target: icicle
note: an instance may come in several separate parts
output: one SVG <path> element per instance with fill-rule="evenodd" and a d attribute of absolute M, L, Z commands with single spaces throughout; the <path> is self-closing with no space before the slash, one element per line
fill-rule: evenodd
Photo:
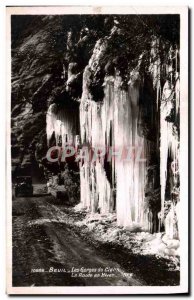
<path fill-rule="evenodd" d="M 153 81 L 153 86 L 155 90 L 156 88 L 156 93 L 157 97 L 156 100 L 157 110 L 159 107 L 159 102 L 161 91 L 161 85 L 160 81 L 161 71 L 161 62 L 159 54 L 159 39 L 155 37 L 153 37 L 152 46 L 150 56 L 150 63 L 149 70 L 152 75 Z"/>
<path fill-rule="evenodd" d="M 62 140 L 62 144 L 63 148 L 66 144 L 72 145 L 75 145 L 76 141 L 77 131 L 77 116 L 75 111 L 72 111 L 65 107 L 58 109 L 56 104 L 51 104 L 47 112 L 46 121 L 47 142 L 49 146 L 49 142 L 53 133 L 55 133 L 55 136 L 57 145 L 58 145 L 60 141 L 60 136 Z"/>
<path fill-rule="evenodd" d="M 167 74 L 170 74 L 170 80 L 167 80 L 164 85 L 162 97 L 161 101 L 160 116 L 160 127 L 161 131 L 160 144 L 160 170 L 161 192 L 161 216 L 162 222 L 164 222 L 165 214 L 164 216 L 165 210 L 165 201 L 174 199 L 165 199 L 165 194 L 167 178 L 167 167 L 168 167 L 167 163 L 168 153 L 170 153 L 172 161 L 171 168 L 174 164 L 173 176 L 174 184 L 176 185 L 178 178 L 178 171 L 177 171 L 179 158 L 179 150 L 178 133 L 175 132 L 174 124 L 168 121 L 167 117 L 171 116 L 171 112 L 174 108 L 175 105 L 175 109 L 176 119 L 179 112 L 179 81 L 177 71 L 172 69 L 172 62 L 170 62 L 169 66 L 166 66 Z M 169 231 L 169 221 L 171 223 L 170 212 L 165 223 L 166 230 Z M 175 76 L 175 87 L 173 84 L 173 73 Z M 172 49 L 170 49 L 170 57 L 172 60 Z M 177 67 L 177 61 L 176 63 L 176 69 Z"/>
<path fill-rule="evenodd" d="M 105 78 L 104 89 L 105 96 L 101 104 L 94 102 L 88 90 L 87 83 L 91 70 L 95 65 L 91 59 L 89 64 L 90 68 L 86 67 L 83 77 L 83 92 L 80 107 L 80 119 L 81 137 L 82 143 L 90 144 L 92 148 L 100 146 L 108 148 L 115 147 L 116 152 L 124 147 L 136 147 L 141 146 L 145 153 L 145 140 L 138 135 L 137 124 L 139 113 L 139 85 L 140 83 L 138 70 L 134 70 L 131 74 L 131 79 L 129 82 L 129 88 L 128 92 L 121 89 L 122 80 L 120 76 L 113 77 L 111 76 Z M 113 207 L 113 195 L 112 188 L 116 185 L 116 203 L 117 221 L 118 225 L 127 227 L 140 226 L 148 230 L 148 224 L 146 214 L 144 199 L 145 195 L 144 191 L 146 175 L 146 167 L 145 162 L 140 162 L 136 160 L 124 161 L 113 157 L 110 162 L 112 167 L 112 178 L 113 186 L 111 187 L 102 162 L 97 161 L 95 165 L 85 162 L 81 169 L 81 201 L 83 206 L 93 211 L 98 210 L 102 213 L 106 213 L 112 211 Z M 99 56 L 100 47 L 95 51 L 95 62 Z"/>
<path fill-rule="evenodd" d="M 46 119 L 46 128 L 47 140 L 48 146 L 52 135 L 55 130 L 54 127 L 55 129 L 55 123 L 56 119 L 55 115 L 56 111 L 56 104 L 51 104 L 47 112 Z"/>

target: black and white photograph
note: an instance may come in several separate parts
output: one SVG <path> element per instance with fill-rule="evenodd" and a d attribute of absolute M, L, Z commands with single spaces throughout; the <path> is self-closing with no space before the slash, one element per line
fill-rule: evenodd
<path fill-rule="evenodd" d="M 188 293 L 188 98 L 188 7 L 99 7 L 85 6 L 7 7 L 7 104 L 8 110 L 7 124 L 8 204 L 7 215 L 8 248 L 7 288 L 8 294 L 144 294 Z"/>

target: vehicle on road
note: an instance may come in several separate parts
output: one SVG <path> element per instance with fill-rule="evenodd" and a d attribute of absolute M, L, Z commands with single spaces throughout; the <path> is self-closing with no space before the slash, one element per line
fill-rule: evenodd
<path fill-rule="evenodd" d="M 16 178 L 15 191 L 15 197 L 22 196 L 32 196 L 33 194 L 33 189 L 32 180 L 31 176 L 19 176 Z"/>

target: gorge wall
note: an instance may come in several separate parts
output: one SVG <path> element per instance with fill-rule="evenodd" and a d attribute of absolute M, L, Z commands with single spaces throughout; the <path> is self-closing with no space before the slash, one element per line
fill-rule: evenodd
<path fill-rule="evenodd" d="M 13 51 L 12 118 L 12 166 L 16 166 L 18 173 L 27 158 L 30 165 L 34 161 L 38 164 L 46 178 L 57 176 L 63 179 L 63 184 L 72 199 L 76 198 L 76 203 L 80 202 L 82 207 L 94 213 L 106 214 L 116 212 L 118 225 L 134 230 L 140 229 L 152 232 L 163 230 L 172 238 L 178 236 L 179 169 L 179 17 L 174 15 L 142 16 L 105 16 L 101 15 L 83 16 L 38 16 L 20 20 L 19 30 L 13 33 Z M 74 146 L 77 152 L 82 153 L 86 147 L 95 152 L 95 148 L 120 152 L 120 159 L 113 155 L 107 156 L 99 153 L 95 162 L 91 159 L 84 161 L 68 160 L 67 162 L 57 161 L 53 163 L 47 161 L 46 154 L 48 148 L 56 145 L 61 147 Z M 127 160 L 122 156 L 126 153 L 126 149 L 130 149 L 131 160 Z M 22 149 L 22 156 L 18 154 L 17 149 Z M 72 193 L 73 186 L 76 192 Z"/>

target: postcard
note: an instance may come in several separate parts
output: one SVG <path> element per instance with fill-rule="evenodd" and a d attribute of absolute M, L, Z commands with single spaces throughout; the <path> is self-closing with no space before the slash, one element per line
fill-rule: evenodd
<path fill-rule="evenodd" d="M 7 294 L 117 295 L 146 294 L 185 294 L 189 292 L 188 266 L 189 262 L 188 247 L 189 216 L 188 173 L 188 7 L 181 7 L 89 6 L 19 6 L 7 8 L 7 209 Z"/>

